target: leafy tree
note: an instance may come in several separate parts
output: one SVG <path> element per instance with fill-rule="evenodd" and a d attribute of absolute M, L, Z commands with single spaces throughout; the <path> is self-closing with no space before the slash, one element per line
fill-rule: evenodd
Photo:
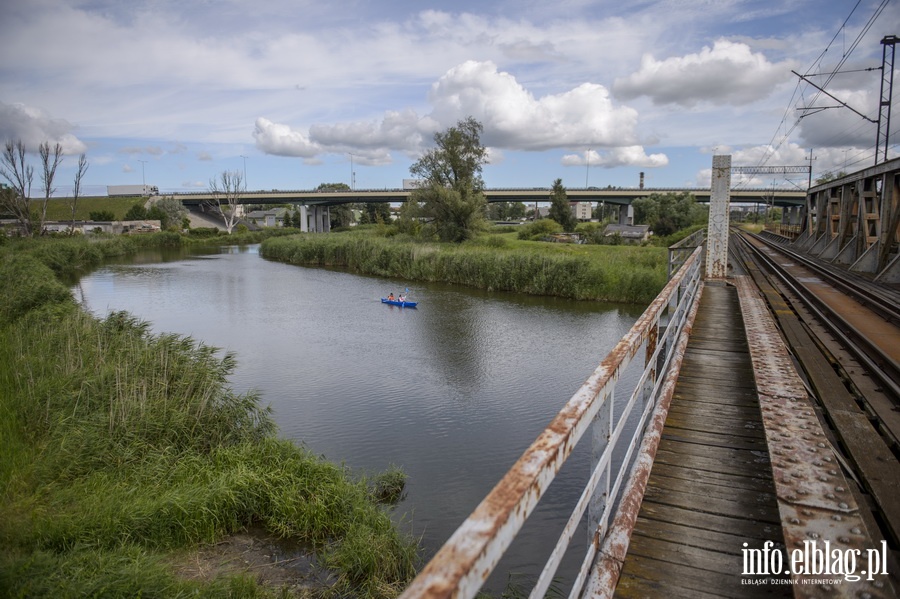
<path fill-rule="evenodd" d="M 488 218 L 499 221 L 512 220 L 518 220 L 524 217 L 526 212 L 526 206 L 521 202 L 493 202 L 488 205 Z"/>
<path fill-rule="evenodd" d="M 661 194 L 655 193 L 643 198 L 638 198 L 632 203 L 636 223 L 649 225 L 654 234 L 661 236 L 665 236 L 705 220 L 706 212 L 703 207 L 697 205 L 695 197 L 689 192 Z"/>
<path fill-rule="evenodd" d="M 182 203 L 170 196 L 161 198 L 154 203 L 148 211 L 147 219 L 160 220 L 162 229 L 176 228 L 180 227 L 183 219 L 187 216 L 187 212 Z"/>
<path fill-rule="evenodd" d="M 361 214 L 360 221 L 361 224 L 391 223 L 391 217 L 390 208 L 388 204 L 384 202 L 369 202 L 360 205 Z"/>
<path fill-rule="evenodd" d="M 124 220 L 146 220 L 148 212 L 144 206 L 140 204 L 135 204 L 127 211 L 125 215 Z"/>
<path fill-rule="evenodd" d="M 421 215 L 430 220 L 439 238 L 445 241 L 460 242 L 470 238 L 483 227 L 486 202 L 483 193 L 482 169 L 487 160 L 486 148 L 481 144 L 480 137 L 484 127 L 477 120 L 470 116 L 445 131 L 434 133 L 435 148 L 430 150 L 410 167 L 410 174 L 422 180 L 423 184 L 410 195 L 412 201 L 421 206 Z"/>
<path fill-rule="evenodd" d="M 112 221 L 116 220 L 114 213 L 108 210 L 100 210 L 96 211 L 90 211 L 89 216 L 92 221 L 105 222 Z"/>
<path fill-rule="evenodd" d="M 816 178 L 814 182 L 815 185 L 820 185 L 843 177 L 847 175 L 846 171 L 841 170 L 837 173 L 832 172 L 828 172 Z"/>
<path fill-rule="evenodd" d="M 551 205 L 549 209 L 549 218 L 561 225 L 564 231 L 569 232 L 574 231 L 577 224 L 576 218 L 572 213 L 571 206 L 567 198 L 566 190 L 562 183 L 562 179 L 556 179 L 553 184 L 550 195 L 551 201 Z"/>

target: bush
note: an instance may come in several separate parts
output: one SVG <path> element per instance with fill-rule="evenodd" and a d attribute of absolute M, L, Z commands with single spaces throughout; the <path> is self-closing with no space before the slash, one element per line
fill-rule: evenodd
<path fill-rule="evenodd" d="M 563 232 L 563 227 L 558 223 L 551 219 L 540 219 L 529 224 L 521 226 L 517 234 L 519 239 L 524 240 L 540 241 L 553 234 Z"/>
<path fill-rule="evenodd" d="M 202 238 L 207 238 L 219 236 L 221 232 L 218 228 L 214 227 L 197 227 L 189 229 L 189 234 L 191 237 Z"/>
<path fill-rule="evenodd" d="M 148 216 L 148 211 L 144 206 L 139 204 L 135 204 L 127 211 L 125 215 L 124 220 L 147 220 Z"/>
<path fill-rule="evenodd" d="M 115 216 L 111 211 L 105 210 L 101 210 L 99 211 L 92 211 L 89 216 L 92 221 L 104 222 L 117 220 Z"/>

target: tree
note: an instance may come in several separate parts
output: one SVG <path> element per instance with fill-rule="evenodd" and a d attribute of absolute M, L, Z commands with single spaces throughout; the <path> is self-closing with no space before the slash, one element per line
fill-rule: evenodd
<path fill-rule="evenodd" d="M 147 218 L 153 220 L 161 220 L 161 229 L 177 228 L 181 228 L 182 222 L 187 215 L 187 211 L 181 202 L 170 196 L 164 197 L 156 201 L 147 212 Z"/>
<path fill-rule="evenodd" d="M 148 211 L 142 204 L 136 204 L 130 207 L 124 216 L 124 220 L 129 220 L 133 221 L 138 220 L 144 220 L 148 219 Z"/>
<path fill-rule="evenodd" d="M 549 210 L 549 218 L 560 224 L 565 232 L 570 232 L 574 231 L 577 223 L 575 218 L 572 213 L 571 206 L 567 198 L 566 190 L 562 183 L 562 179 L 556 179 L 553 184 L 550 195 L 551 203 Z"/>
<path fill-rule="evenodd" d="M 524 217 L 526 212 L 526 206 L 521 202 L 493 202 L 488 205 L 488 217 L 492 220 L 499 221 L 518 220 Z"/>
<path fill-rule="evenodd" d="M 45 193 L 39 217 L 39 222 L 38 231 L 42 233 L 44 224 L 46 220 L 46 213 L 50 198 L 56 190 L 53 186 L 56 170 L 61 162 L 62 158 L 62 147 L 58 142 L 51 148 L 48 141 L 39 145 L 39 154 L 42 168 L 41 177 L 42 185 Z"/>
<path fill-rule="evenodd" d="M 62 147 L 58 142 L 51 147 L 49 142 L 40 143 L 38 151 L 41 164 L 41 182 L 44 193 L 44 199 L 38 211 L 32 211 L 31 196 L 34 168 L 26 163 L 26 148 L 24 142 L 7 140 L 0 158 L 0 174 L 11 184 L 14 191 L 13 195 L 5 194 L 0 199 L 3 203 L 0 209 L 11 214 L 18 220 L 26 235 L 32 236 L 40 234 L 43 230 L 49 201 L 55 190 L 53 186 L 56 171 L 62 160 Z"/>
<path fill-rule="evenodd" d="M 633 203 L 635 222 L 649 225 L 654 234 L 663 236 L 668 235 L 694 224 L 701 223 L 705 219 L 706 211 L 696 203 L 694 196 L 688 192 L 660 194 L 655 193 L 643 198 L 636 199 Z"/>
<path fill-rule="evenodd" d="M 439 238 L 445 241 L 460 242 L 470 238 L 483 227 L 486 202 L 483 193 L 482 169 L 487 160 L 487 151 L 480 141 L 483 125 L 470 116 L 445 131 L 434 133 L 435 148 L 430 150 L 410 167 L 410 173 L 423 181 L 422 185 L 411 193 L 411 199 L 422 206 L 422 215 L 431 221 Z"/>
<path fill-rule="evenodd" d="M 30 236 L 34 234 L 30 201 L 30 197 L 33 178 L 33 167 L 27 164 L 25 159 L 26 149 L 24 143 L 20 140 L 14 142 L 10 140 L 5 143 L 3 152 L 0 156 L 0 174 L 11 184 L 11 193 L 4 193 L 0 198 L 2 211 L 10 214 L 18 220 L 25 234 Z"/>
<path fill-rule="evenodd" d="M 75 219 L 78 200 L 80 196 L 82 180 L 89 167 L 88 163 L 86 159 L 86 155 L 83 152 L 79 157 L 74 178 L 73 196 L 69 203 L 71 210 L 71 219 L 70 234 L 73 234 L 75 229 Z"/>
<path fill-rule="evenodd" d="M 337 204 L 329 208 L 330 228 L 345 227 L 349 227 L 353 220 L 353 214 L 350 204 Z M 349 191 L 350 187 L 345 183 L 322 183 L 314 190 L 319 192 L 338 191 Z"/>
<path fill-rule="evenodd" d="M 215 177 L 210 179 L 209 191 L 214 198 L 206 204 L 222 218 L 227 233 L 231 234 L 237 220 L 242 197 L 247 188 L 240 171 L 226 171 L 221 172 L 218 181 Z"/>
<path fill-rule="evenodd" d="M 360 219 L 360 224 L 367 224 L 390 223 L 391 219 L 390 206 L 384 202 L 369 202 L 360 205 L 361 216 Z"/>
<path fill-rule="evenodd" d="M 90 220 L 98 222 L 109 222 L 115 220 L 115 214 L 108 210 L 99 210 L 97 211 L 90 211 L 89 216 Z"/>

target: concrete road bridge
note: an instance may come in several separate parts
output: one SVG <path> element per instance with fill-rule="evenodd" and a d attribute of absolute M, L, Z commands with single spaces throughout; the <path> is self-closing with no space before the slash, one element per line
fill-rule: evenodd
<path fill-rule="evenodd" d="M 292 203 L 327 206 L 351 203 L 366 203 L 375 202 L 402 203 L 408 199 L 413 190 L 407 189 L 361 189 L 334 191 L 299 190 L 269 190 L 249 191 L 242 193 L 240 202 L 244 204 L 267 204 Z M 700 202 L 709 202 L 711 192 L 709 188 L 590 188 L 566 188 L 567 196 L 572 201 L 604 202 L 609 204 L 628 205 L 636 199 L 654 194 L 691 192 Z M 806 196 L 806 190 L 791 190 L 767 188 L 736 188 L 730 191 L 732 202 L 763 203 L 779 206 L 803 206 Z M 551 189 L 547 188 L 491 188 L 483 190 L 488 202 L 522 202 L 526 203 L 549 202 Z M 178 193 L 163 195 L 171 196 L 187 205 L 199 205 L 214 199 L 210 192 Z"/>

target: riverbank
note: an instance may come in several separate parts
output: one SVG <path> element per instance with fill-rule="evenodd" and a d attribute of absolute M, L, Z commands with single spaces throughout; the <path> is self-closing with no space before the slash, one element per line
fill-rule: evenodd
<path fill-rule="evenodd" d="M 184 243 L 175 233 L 91 241 L 84 239 L 2 240 L 0 251 L 0 429 L 4 450 L 0 455 L 0 586 L 14 596 L 119 596 L 126 597 L 334 595 L 394 597 L 415 572 L 416 544 L 395 529 L 385 509 L 378 505 L 377 481 L 365 481 L 293 444 L 279 439 L 269 414 L 254 394 L 234 395 L 226 382 L 235 360 L 190 339 L 172 335 L 151 335 L 146 325 L 120 312 L 99 320 L 81 311 L 60 279 L 97 265 L 106 258 L 149 247 Z M 218 546 L 232 534 L 258 529 L 315 551 L 317 568 L 328 582 L 279 588 L 257 584 L 257 573 L 227 572 L 210 579 L 185 575 L 185 562 L 198 556 L 197 548 Z"/>
<path fill-rule="evenodd" d="M 388 238 L 378 235 L 377 230 L 343 232 L 326 235 L 302 234 L 267 239 L 262 243 L 260 252 L 265 258 L 298 265 L 339 266 L 359 273 L 413 281 L 444 282 L 490 290 L 622 303 L 650 303 L 666 284 L 666 249 L 655 247 L 581 245 L 516 240 L 515 233 L 485 235 L 469 242 L 454 244 L 422 242 L 398 236 Z"/>

